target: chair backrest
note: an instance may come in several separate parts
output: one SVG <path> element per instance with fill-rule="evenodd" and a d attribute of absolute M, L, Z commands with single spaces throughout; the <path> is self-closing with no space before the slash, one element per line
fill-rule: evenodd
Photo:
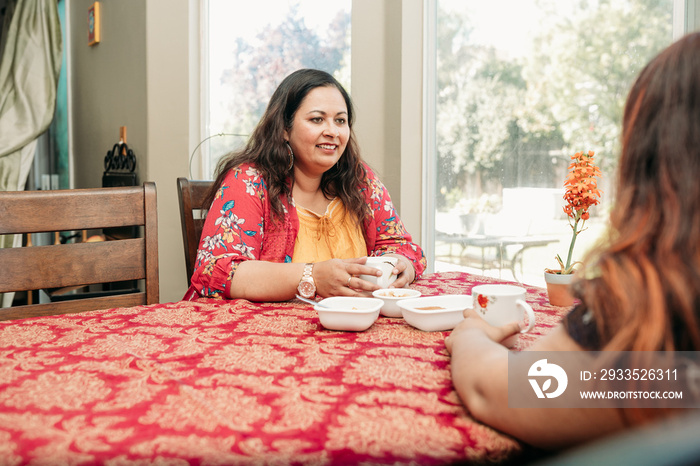
<path fill-rule="evenodd" d="M 210 181 L 189 180 L 183 177 L 177 179 L 180 214 L 186 265 L 187 283 L 189 284 L 192 276 L 203 227 L 204 221 L 203 211 L 210 207 L 203 205 L 206 195 L 211 188 L 214 182 Z"/>
<path fill-rule="evenodd" d="M 17 234 L 101 229 L 134 226 L 143 228 L 143 237 L 99 242 L 86 242 L 0 249 L 0 293 L 67 287 L 145 279 L 145 291 L 125 294 L 74 299 L 0 309 L 0 321 L 28 317 L 81 312 L 91 310 L 159 303 L 158 253 L 156 188 L 154 182 L 145 182 L 143 186 L 43 191 L 0 191 L 0 234 Z"/>

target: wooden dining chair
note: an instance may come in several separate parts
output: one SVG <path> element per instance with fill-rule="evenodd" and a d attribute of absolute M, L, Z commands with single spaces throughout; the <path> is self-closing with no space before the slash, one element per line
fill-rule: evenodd
<path fill-rule="evenodd" d="M 210 207 L 203 204 L 207 193 L 211 188 L 214 182 L 212 181 L 190 180 L 181 176 L 177 181 L 181 223 L 185 256 L 187 283 L 189 284 L 192 276 L 203 227 L 204 221 L 204 217 L 203 212 Z"/>
<path fill-rule="evenodd" d="M 71 313 L 101 309 L 159 303 L 158 246 L 156 188 L 154 182 L 147 182 L 140 186 L 88 189 L 0 192 L 0 234 L 19 234 L 53 232 L 65 232 L 126 227 L 137 227 L 144 230 L 142 236 L 96 242 L 83 242 L 0 249 L 0 293 L 37 290 L 76 288 L 82 285 L 144 280 L 145 292 L 138 289 L 120 294 L 100 293 L 69 293 L 61 296 L 61 300 L 38 304 L 31 304 L 0 309 L 0 321 L 29 317 Z"/>

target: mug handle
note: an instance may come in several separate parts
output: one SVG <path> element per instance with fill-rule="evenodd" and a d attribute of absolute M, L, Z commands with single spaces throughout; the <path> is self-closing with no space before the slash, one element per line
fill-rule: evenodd
<path fill-rule="evenodd" d="M 520 334 L 521 333 L 528 333 L 534 328 L 535 324 L 535 316 L 534 312 L 532 308 L 528 303 L 523 300 L 518 299 L 520 300 L 516 300 L 516 306 L 522 307 L 527 315 L 528 319 L 528 328 L 521 330 Z"/>

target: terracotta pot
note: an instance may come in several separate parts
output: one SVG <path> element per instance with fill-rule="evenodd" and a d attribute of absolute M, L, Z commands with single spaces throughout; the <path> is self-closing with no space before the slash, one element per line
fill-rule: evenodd
<path fill-rule="evenodd" d="M 550 303 L 555 306 L 571 306 L 574 302 L 574 298 L 570 291 L 570 285 L 574 276 L 573 274 L 557 274 L 545 272 L 544 275 L 547 288 L 548 296 Z"/>

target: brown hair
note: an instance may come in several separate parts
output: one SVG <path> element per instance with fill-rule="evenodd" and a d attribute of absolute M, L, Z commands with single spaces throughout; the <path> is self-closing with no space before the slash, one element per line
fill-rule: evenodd
<path fill-rule="evenodd" d="M 642 71 L 630 91 L 624 111 L 621 155 L 618 168 L 617 197 L 610 219 L 611 235 L 606 245 L 594 252 L 586 263 L 595 270 L 598 278 L 580 281 L 576 286 L 577 293 L 593 312 L 604 351 L 700 351 L 700 34 L 696 33 L 683 37 L 656 56 Z"/>
<path fill-rule="evenodd" d="M 352 128 L 354 121 L 354 111 L 350 97 L 341 84 L 331 75 L 323 71 L 312 69 L 301 69 L 292 73 L 283 80 L 273 94 L 263 116 L 253 132 L 245 147 L 222 158 L 217 166 L 217 177 L 212 189 L 208 194 L 205 205 L 210 205 L 229 171 L 242 163 L 253 163 L 260 172 L 267 186 L 270 202 L 275 219 L 280 220 L 283 215 L 282 196 L 291 197 L 291 190 L 293 182 L 293 169 L 289 171 L 289 157 L 283 131 L 291 129 L 295 114 L 304 99 L 310 91 L 318 87 L 329 86 L 335 87 L 342 95 L 347 107 L 350 133 L 346 149 L 336 164 L 323 175 L 320 188 L 326 197 L 338 196 L 346 209 L 361 226 L 369 213 L 359 188 L 365 181 L 366 174 Z"/>

